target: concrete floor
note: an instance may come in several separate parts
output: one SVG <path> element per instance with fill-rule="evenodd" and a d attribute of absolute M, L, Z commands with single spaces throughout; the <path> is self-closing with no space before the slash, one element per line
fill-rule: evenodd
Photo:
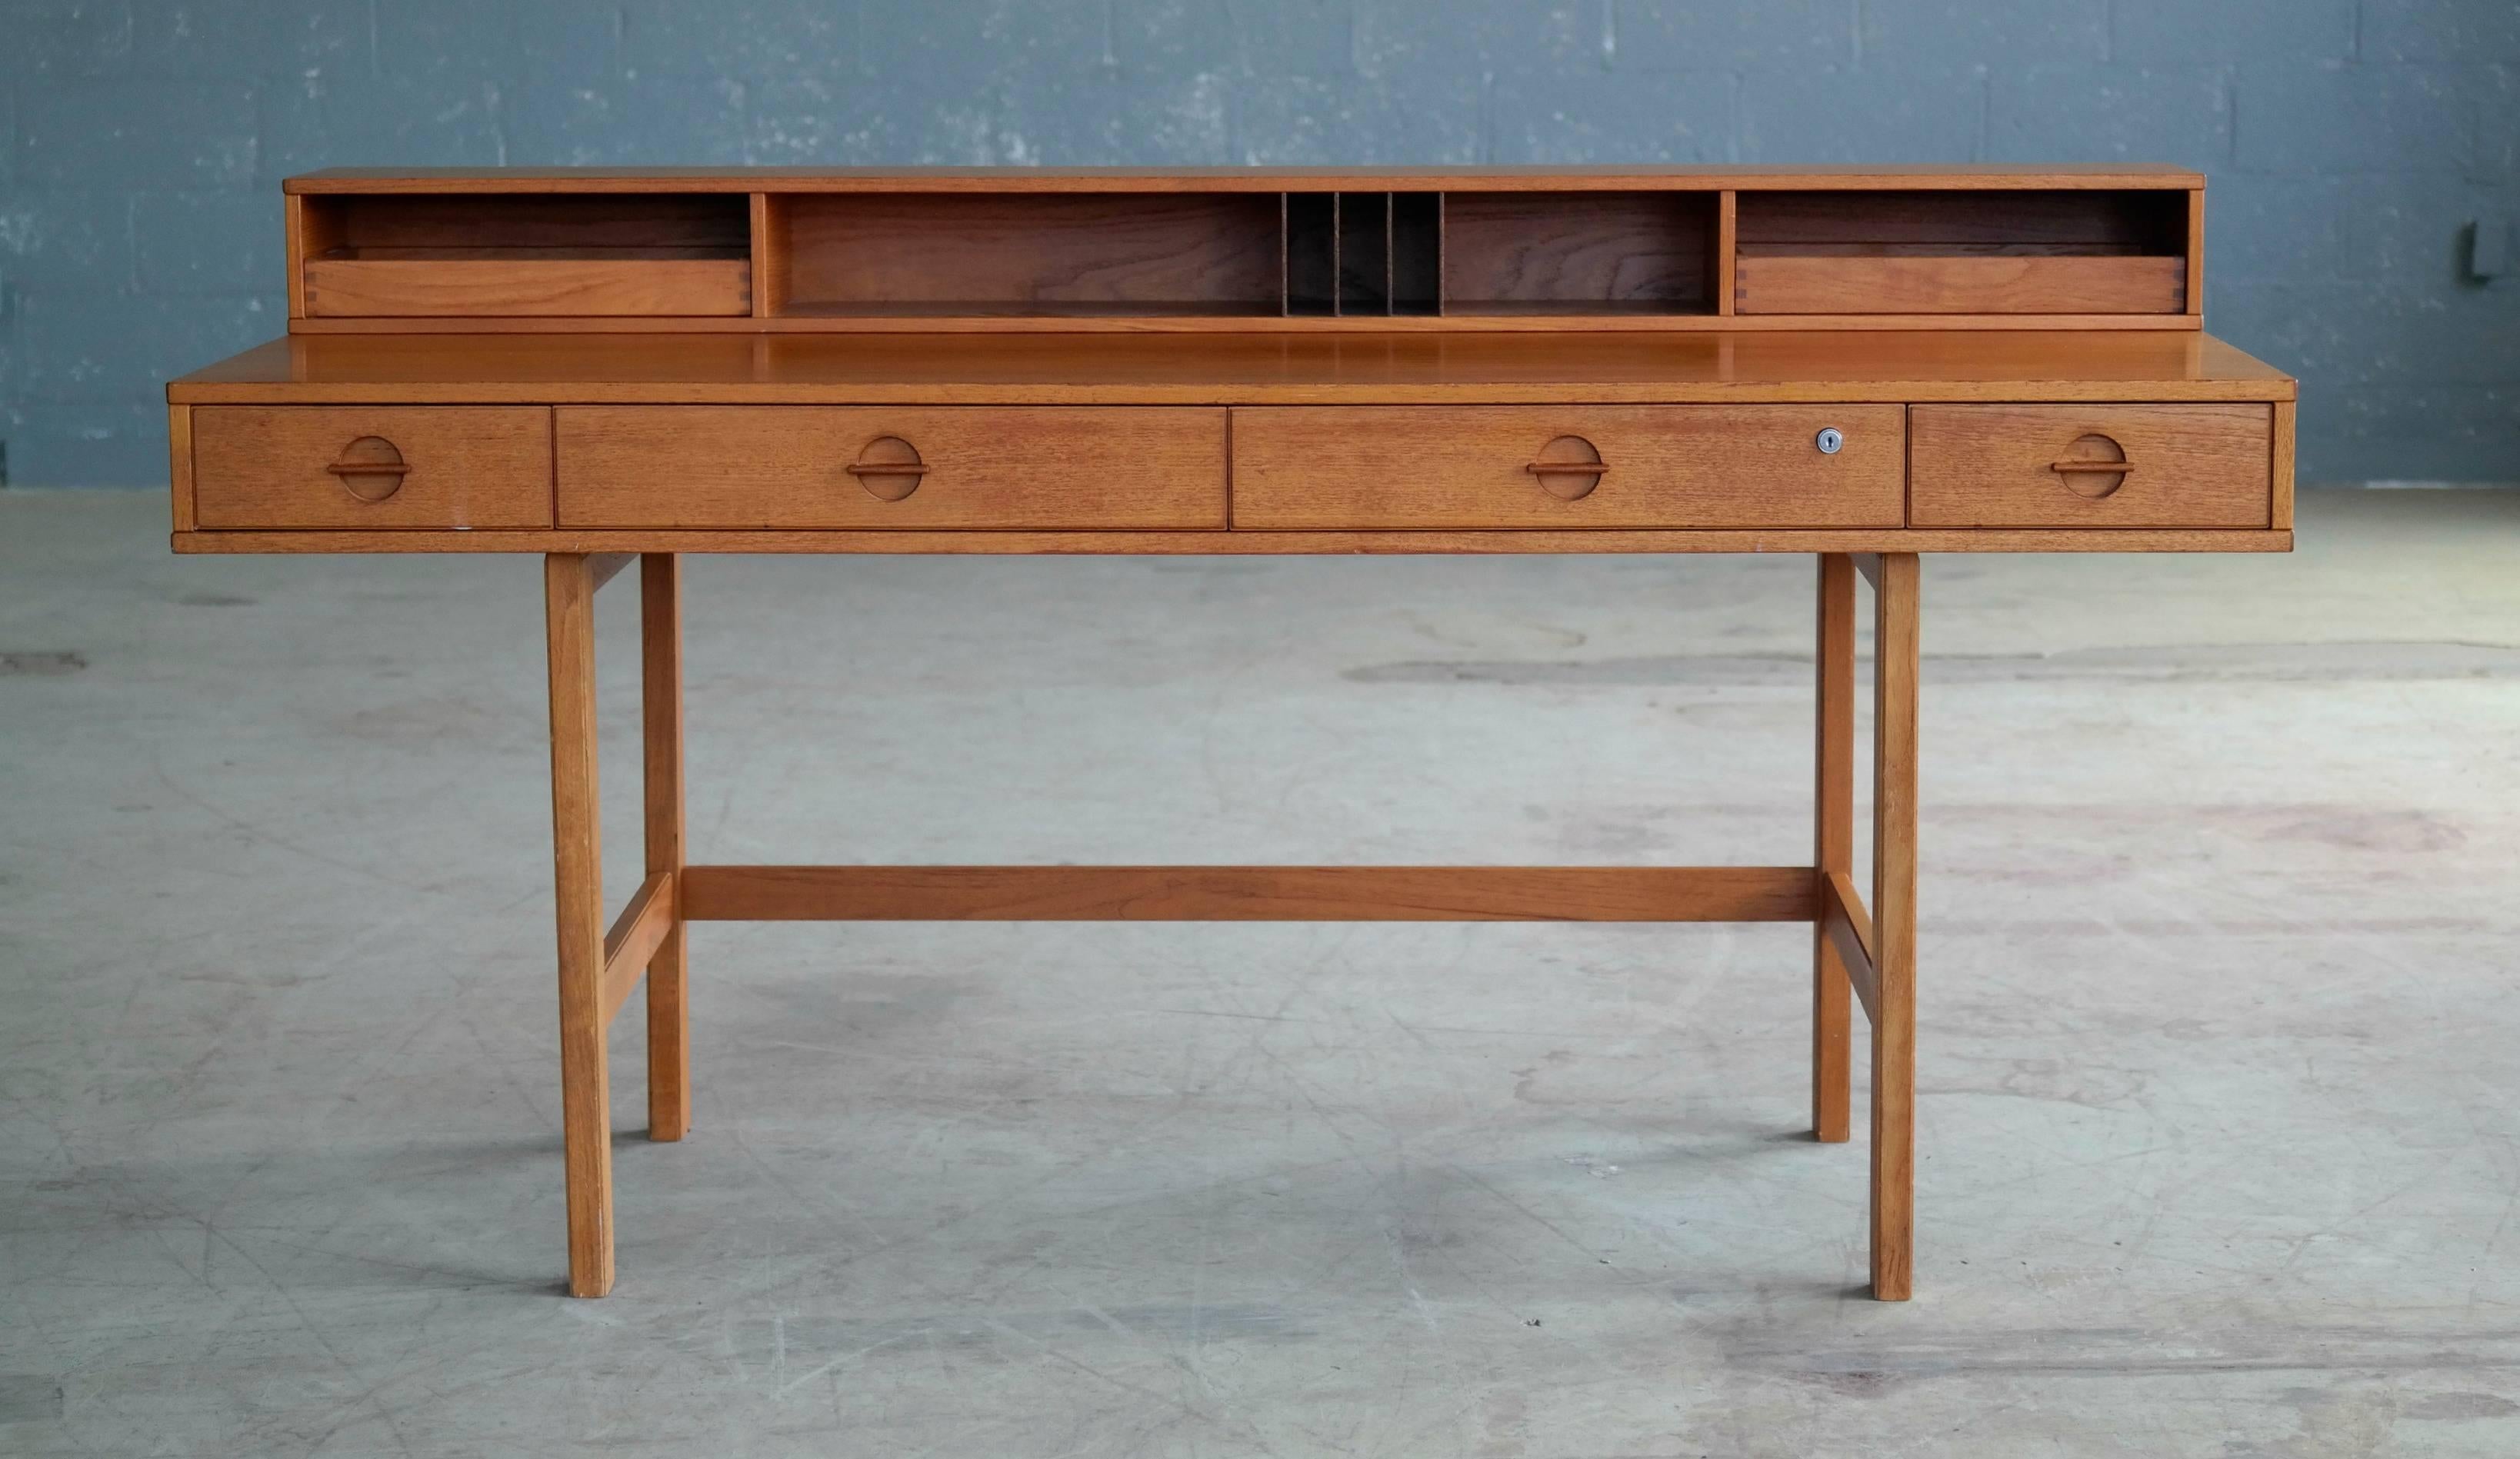
<path fill-rule="evenodd" d="M 15 1454 L 1722 1455 L 2510 1455 L 2520 1449 L 2520 495 L 2310 494 L 2293 557 L 1932 559 L 1927 562 L 1918 1298 L 1902 1306 L 1864 1298 L 1865 1148 L 1805 1138 L 1807 935 L 1802 929 L 1498 926 L 703 926 L 695 936 L 697 1131 L 681 1146 L 646 1142 L 635 1023 L 615 1027 L 619 1288 L 599 1304 L 562 1298 L 562 1236 L 537 574 L 529 558 L 173 559 L 157 496 L 0 494 L 0 1448 Z M 1809 559 L 957 560 L 698 559 L 688 572 L 695 861 L 1802 862 L 1809 854 Z M 612 897 L 635 881 L 635 588 L 603 600 Z"/>

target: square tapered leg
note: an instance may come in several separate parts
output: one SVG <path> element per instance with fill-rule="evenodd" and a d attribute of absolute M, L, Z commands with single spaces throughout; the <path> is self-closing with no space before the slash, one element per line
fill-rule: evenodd
<path fill-rule="evenodd" d="M 1891 1302 L 1909 1299 L 1912 1283 L 1913 1196 L 1918 675 L 1920 654 L 1918 597 L 1919 562 L 1915 553 L 1881 554 L 1875 591 L 1875 727 L 1872 913 L 1875 956 L 1872 1036 L 1870 1218 L 1871 1274 L 1875 1298 Z"/>
<path fill-rule="evenodd" d="M 1856 596 L 1853 558 L 1841 553 L 1819 556 L 1817 685 L 1815 864 L 1822 876 L 1852 870 Z M 1814 921 L 1812 1117 L 1815 1139 L 1841 1143 L 1850 1137 L 1851 989 L 1848 970 L 1824 921 Z"/>
<path fill-rule="evenodd" d="M 647 874 L 679 876 L 685 863 L 684 768 L 681 672 L 679 562 L 675 553 L 647 553 L 641 560 L 645 846 Z M 655 1141 L 679 1141 L 689 1129 L 691 1113 L 686 924 L 677 904 L 670 928 L 646 969 L 650 1135 Z"/>
<path fill-rule="evenodd" d="M 560 1016 L 570 1293 L 580 1297 L 603 1297 L 614 1281 L 608 1095 L 603 979 L 605 961 L 597 766 L 593 603 L 597 581 L 587 556 L 552 553 L 545 558 Z"/>

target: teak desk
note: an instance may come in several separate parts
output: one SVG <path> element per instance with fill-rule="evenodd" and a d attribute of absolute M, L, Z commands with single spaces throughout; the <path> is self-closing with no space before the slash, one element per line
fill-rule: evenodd
<path fill-rule="evenodd" d="M 2294 381 L 2201 332 L 2202 177 L 2166 168 L 1335 171 L 326 171 L 286 184 L 290 334 L 171 384 L 173 548 L 180 553 L 539 553 L 546 577 L 570 1291 L 599 1297 L 613 1284 L 606 1030 L 645 979 L 652 1138 L 678 1140 L 690 1126 L 685 926 L 710 919 L 1792 920 L 1814 926 L 1813 1130 L 1824 1142 L 1848 1139 L 1850 1002 L 1871 1023 L 1870 1253 L 1875 1296 L 1911 1294 L 1919 553 L 1955 552 L 2283 552 L 2291 546 Z M 693 866 L 685 859 L 677 556 L 684 553 L 1807 553 L 1818 558 L 1817 818 L 1812 864 L 1769 867 L 1012 866 Z M 592 597 L 634 553 L 641 558 L 647 878 L 607 931 L 598 862 Z M 1852 881 L 1857 577 L 1871 583 L 1876 641 L 1871 895 Z"/>

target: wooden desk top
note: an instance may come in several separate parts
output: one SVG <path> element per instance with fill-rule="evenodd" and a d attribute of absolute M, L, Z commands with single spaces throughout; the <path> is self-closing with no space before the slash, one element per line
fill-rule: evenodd
<path fill-rule="evenodd" d="M 597 402 L 619 403 L 929 403 L 1206 404 L 1826 401 L 2090 401 L 2294 400 L 2294 380 L 2215 337 L 2195 332 L 1952 331 L 1626 334 L 922 334 L 749 336 L 614 333 L 296 335 L 271 341 L 172 382 L 171 404 Z"/>

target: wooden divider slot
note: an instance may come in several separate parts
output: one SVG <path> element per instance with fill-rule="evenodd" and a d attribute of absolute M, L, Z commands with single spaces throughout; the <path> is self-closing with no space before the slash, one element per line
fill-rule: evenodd
<path fill-rule="evenodd" d="M 1338 221 L 1338 312 L 1344 315 L 1387 315 L 1390 311 L 1390 237 L 1389 195 L 1377 193 L 1341 193 L 1336 198 Z"/>
<path fill-rule="evenodd" d="M 1394 315 L 1436 315 L 1443 312 L 1443 195 L 1436 192 L 1390 194 L 1390 306 Z"/>
<path fill-rule="evenodd" d="M 1290 316 L 1327 316 L 1337 311 L 1339 267 L 1336 196 L 1328 193 L 1289 193 L 1282 196 L 1283 312 Z"/>

